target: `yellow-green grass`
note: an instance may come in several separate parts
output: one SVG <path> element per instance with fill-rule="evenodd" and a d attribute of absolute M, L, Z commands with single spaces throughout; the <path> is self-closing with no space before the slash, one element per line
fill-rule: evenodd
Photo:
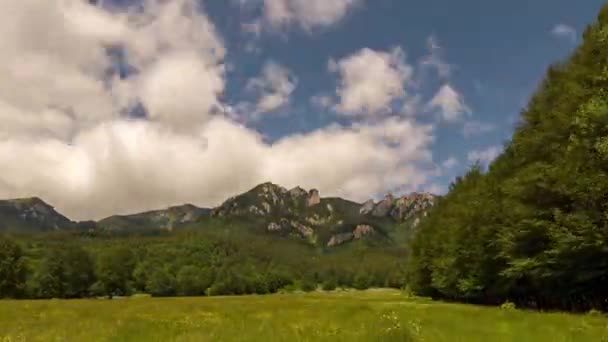
<path fill-rule="evenodd" d="M 608 341 L 608 319 L 600 315 L 576 315 L 561 313 L 542 313 L 465 305 L 442 303 L 407 297 L 397 291 L 371 290 L 362 292 L 348 291 L 343 292 L 235 297 L 186 298 L 138 298 L 107 300 L 0 301 L 0 341 L 314 341 L 484 341 L 590 341 L 597 342 Z"/>

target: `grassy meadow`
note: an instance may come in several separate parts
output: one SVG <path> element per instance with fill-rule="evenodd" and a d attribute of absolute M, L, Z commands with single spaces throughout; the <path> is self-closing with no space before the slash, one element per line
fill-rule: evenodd
<path fill-rule="evenodd" d="M 362 292 L 348 291 L 342 292 L 233 297 L 183 298 L 135 298 L 108 300 L 80 300 L 0 301 L 0 341 L 238 341 L 483 341 L 592 341 L 597 342 L 608 341 L 608 317 L 597 315 L 576 315 L 561 313 L 541 313 L 435 302 L 407 297 L 398 291 L 382 290 L 371 290 Z"/>

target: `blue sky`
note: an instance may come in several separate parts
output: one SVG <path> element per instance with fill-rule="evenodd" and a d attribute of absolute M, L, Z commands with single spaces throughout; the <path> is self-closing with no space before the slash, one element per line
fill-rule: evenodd
<path fill-rule="evenodd" d="M 253 125 L 273 139 L 300 131 L 313 130 L 336 119 L 331 111 L 321 111 L 310 104 L 310 98 L 318 93 L 330 93 L 336 88 L 336 81 L 327 71 L 327 61 L 332 58 L 338 59 L 364 48 L 384 51 L 399 45 L 406 51 L 408 62 L 414 65 L 428 55 L 428 38 L 434 36 L 441 48 L 442 60 L 450 65 L 452 72 L 449 82 L 462 95 L 472 114 L 455 123 L 437 123 L 436 141 L 432 148 L 434 161 L 439 164 L 452 157 L 459 159 L 459 165 L 438 179 L 443 187 L 457 174 L 461 174 L 471 162 L 467 158 L 470 151 L 481 151 L 500 145 L 511 136 L 515 120 L 544 75 L 546 69 L 550 64 L 567 57 L 580 41 L 581 34 L 586 26 L 594 20 L 603 1 L 591 0 L 575 3 L 569 0 L 462 1 L 440 0 L 408 1 L 383 0 L 366 2 L 355 8 L 342 20 L 332 27 L 320 29 L 312 33 L 292 27 L 286 32 L 261 34 L 256 43 L 257 53 L 248 53 L 244 48 L 251 38 L 242 32 L 241 24 L 251 17 L 247 11 L 232 4 L 209 1 L 205 4 L 233 53 L 227 57 L 236 67 L 230 78 L 233 82 L 228 92 L 233 101 L 239 101 L 245 80 L 255 76 L 266 60 L 271 59 L 289 68 L 299 79 L 298 88 L 294 91 L 289 107 L 280 109 L 283 115 L 274 115 Z M 442 81 L 431 72 L 427 72 L 420 91 L 424 99 L 430 100 Z M 465 137 L 463 131 L 467 122 L 479 122 L 488 129 Z M 434 121 L 432 113 L 418 113 L 419 120 Z M 558 27 L 566 28 L 572 32 L 555 32 Z"/>
<path fill-rule="evenodd" d="M 594 20 L 603 1 L 539 0 L 532 1 L 432 0 L 76 0 L 51 1 L 25 0 L 0 3 L 0 74 L 0 164 L 8 165 L 0 176 L 0 198 L 40 196 L 75 219 L 88 219 L 190 203 L 209 208 L 226 199 L 267 180 L 288 187 L 318 188 L 323 196 L 340 196 L 362 202 L 391 192 L 399 194 L 415 191 L 445 192 L 451 180 L 478 159 L 487 164 L 500 153 L 502 144 L 509 139 L 520 112 L 550 64 L 566 58 L 578 44 L 584 28 Z"/>

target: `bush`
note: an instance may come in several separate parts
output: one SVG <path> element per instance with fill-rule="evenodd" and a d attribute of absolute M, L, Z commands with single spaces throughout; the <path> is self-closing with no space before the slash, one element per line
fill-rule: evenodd
<path fill-rule="evenodd" d="M 328 279 L 323 283 L 322 288 L 325 291 L 334 291 L 337 287 L 336 281 L 333 279 Z"/>
<path fill-rule="evenodd" d="M 316 290 L 317 289 L 317 285 L 316 282 L 315 282 L 310 279 L 303 279 L 300 285 L 300 289 L 305 292 L 311 292 Z"/>
<path fill-rule="evenodd" d="M 505 301 L 500 307 L 501 309 L 506 310 L 514 310 L 516 309 L 516 305 L 513 303 L 509 301 Z"/>

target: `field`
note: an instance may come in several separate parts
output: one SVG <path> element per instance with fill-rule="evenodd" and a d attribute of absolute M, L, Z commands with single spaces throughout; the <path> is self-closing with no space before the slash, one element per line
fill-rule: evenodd
<path fill-rule="evenodd" d="M 244 341 L 500 341 L 608 341 L 608 318 L 598 315 L 574 315 L 558 313 L 542 313 L 433 302 L 427 300 L 408 298 L 397 291 L 371 290 L 363 292 L 344 292 L 235 297 L 187 298 L 138 298 L 103 300 L 0 301 L 0 341 Z"/>

